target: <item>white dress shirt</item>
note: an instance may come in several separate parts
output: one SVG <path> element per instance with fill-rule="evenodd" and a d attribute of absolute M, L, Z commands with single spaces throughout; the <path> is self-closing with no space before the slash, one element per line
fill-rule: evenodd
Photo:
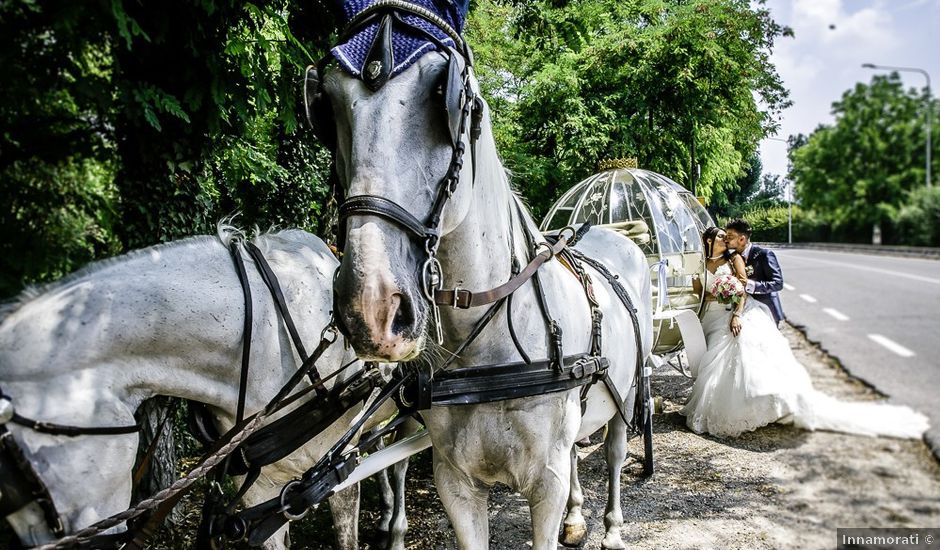
<path fill-rule="evenodd" d="M 752 247 L 752 243 L 748 242 L 744 250 L 741 254 L 746 264 L 749 257 Z M 748 294 L 753 294 L 755 287 L 755 281 L 748 279 L 746 284 L 745 289 Z"/>

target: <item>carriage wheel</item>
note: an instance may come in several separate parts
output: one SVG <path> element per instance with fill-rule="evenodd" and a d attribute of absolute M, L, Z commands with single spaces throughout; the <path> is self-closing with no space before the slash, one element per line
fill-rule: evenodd
<path fill-rule="evenodd" d="M 642 379 L 642 390 L 641 394 L 643 415 L 642 424 L 642 429 L 644 445 L 643 476 L 648 477 L 652 476 L 654 472 L 654 458 L 652 434 L 653 432 L 653 411 L 654 403 L 651 395 L 650 380 L 650 376 L 646 373 L 652 370 L 649 364 L 644 371 Z"/>

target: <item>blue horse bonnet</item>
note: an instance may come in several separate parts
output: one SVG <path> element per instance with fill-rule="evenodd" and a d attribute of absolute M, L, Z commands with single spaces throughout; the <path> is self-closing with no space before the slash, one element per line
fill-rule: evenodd
<path fill-rule="evenodd" d="M 334 47 L 331 52 L 342 68 L 353 76 L 360 77 L 369 51 L 378 30 L 379 23 L 375 22 L 366 26 L 348 38 L 345 42 Z M 435 43 L 420 35 L 398 25 L 394 27 L 392 39 L 393 63 L 390 78 L 395 76 L 409 67 L 425 53 L 438 48 Z M 470 0 L 407 0 L 412 4 L 428 9 L 449 23 L 458 33 L 462 32 Z M 402 19 L 408 23 L 425 31 L 434 36 L 447 46 L 456 47 L 452 39 L 434 25 L 422 18 L 414 15 L 402 14 Z M 377 0 L 350 0 L 343 2 L 344 24 L 348 23 L 359 12 L 373 4 Z"/>

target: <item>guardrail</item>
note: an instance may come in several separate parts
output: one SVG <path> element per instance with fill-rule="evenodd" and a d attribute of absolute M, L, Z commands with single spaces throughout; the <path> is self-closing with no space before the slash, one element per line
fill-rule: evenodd
<path fill-rule="evenodd" d="M 843 243 L 778 243 L 766 242 L 759 245 L 782 249 L 788 248 L 801 249 L 813 249 L 840 252 L 846 252 L 866 254 L 895 256 L 927 258 L 940 260 L 940 248 L 932 247 L 899 246 L 885 245 L 853 244 Z"/>

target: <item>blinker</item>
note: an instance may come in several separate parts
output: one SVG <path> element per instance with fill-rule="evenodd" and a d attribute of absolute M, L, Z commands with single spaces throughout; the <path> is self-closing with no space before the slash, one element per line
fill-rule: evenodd
<path fill-rule="evenodd" d="M 393 19 L 391 15 L 385 15 L 380 23 L 372 44 L 366 57 L 364 70 L 362 76 L 364 82 L 371 91 L 377 91 L 389 80 L 391 71 L 394 66 L 394 59 L 392 39 L 392 25 Z"/>
<path fill-rule="evenodd" d="M 461 112 L 465 98 L 465 92 L 461 69 L 459 65 L 459 56 L 453 53 L 449 57 L 447 79 L 445 87 L 445 106 L 452 144 L 456 145 L 460 138 L 460 130 Z"/>

